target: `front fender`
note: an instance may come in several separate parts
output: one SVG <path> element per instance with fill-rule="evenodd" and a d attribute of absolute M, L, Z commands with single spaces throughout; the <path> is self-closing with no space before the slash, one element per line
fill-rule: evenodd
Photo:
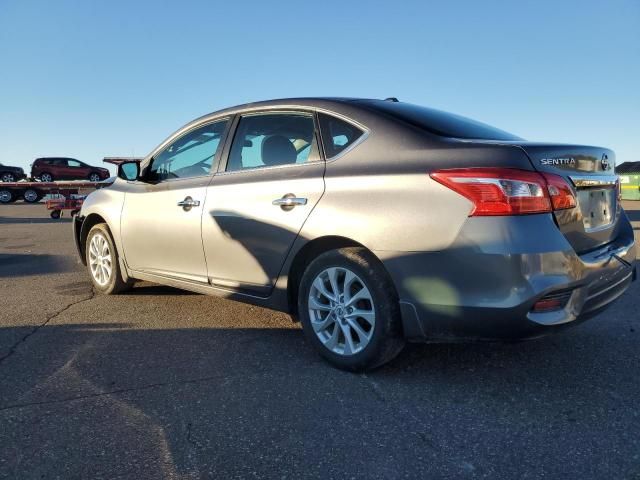
<path fill-rule="evenodd" d="M 75 218 L 73 222 L 74 239 L 83 264 L 85 263 L 83 243 L 91 227 L 98 223 L 106 223 L 112 235 L 120 257 L 123 258 L 123 251 L 121 239 L 120 223 L 120 219 L 124 202 L 125 193 L 117 187 L 117 181 L 111 187 L 100 189 L 93 192 L 87 196 L 78 215 Z"/>

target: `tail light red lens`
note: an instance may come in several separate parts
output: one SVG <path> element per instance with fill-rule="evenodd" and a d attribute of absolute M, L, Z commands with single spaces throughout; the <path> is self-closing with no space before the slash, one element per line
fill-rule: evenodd
<path fill-rule="evenodd" d="M 570 186 L 563 178 L 557 175 L 545 173 L 543 175 L 547 183 L 547 188 L 552 202 L 553 210 L 560 210 L 574 208 L 576 205 L 576 199 Z"/>
<path fill-rule="evenodd" d="M 471 200 L 475 206 L 469 216 L 484 216 L 517 215 L 541 213 L 547 213 L 556 210 L 575 207 L 576 201 L 571 188 L 562 177 L 554 175 L 506 168 L 470 168 L 441 170 L 431 174 L 431 178 Z"/>

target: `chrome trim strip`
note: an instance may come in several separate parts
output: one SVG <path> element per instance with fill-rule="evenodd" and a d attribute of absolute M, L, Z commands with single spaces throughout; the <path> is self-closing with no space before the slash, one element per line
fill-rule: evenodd
<path fill-rule="evenodd" d="M 573 183 L 577 188 L 587 187 L 602 186 L 611 186 L 616 184 L 618 180 L 618 176 L 616 175 L 593 176 L 581 175 L 570 175 L 569 177 Z"/>

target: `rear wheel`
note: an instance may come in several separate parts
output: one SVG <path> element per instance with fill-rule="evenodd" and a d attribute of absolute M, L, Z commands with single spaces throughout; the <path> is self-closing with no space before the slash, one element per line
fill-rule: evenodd
<path fill-rule="evenodd" d="M 354 371 L 369 370 L 388 362 L 400 352 L 404 345 L 398 300 L 393 283 L 379 261 L 364 248 L 343 248 L 324 253 L 310 263 L 303 274 L 299 292 L 298 311 L 306 336 L 324 358 L 338 368 Z"/>
<path fill-rule="evenodd" d="M 92 227 L 86 239 L 85 248 L 86 261 L 89 272 L 94 288 L 99 292 L 105 294 L 116 294 L 126 290 L 130 289 L 133 284 L 132 280 L 125 281 L 120 270 L 118 254 L 109 230 L 106 224 L 102 223 Z"/>
<path fill-rule="evenodd" d="M 15 182 L 16 180 L 15 175 L 9 172 L 2 172 L 4 173 L 0 174 L 0 180 L 3 182 Z"/>
<path fill-rule="evenodd" d="M 99 174 L 95 172 L 92 172 L 89 176 L 88 178 L 90 182 L 99 182 L 101 179 Z"/>
<path fill-rule="evenodd" d="M 53 180 L 53 176 L 51 173 L 45 172 L 40 175 L 40 181 L 43 182 L 52 182 Z"/>
<path fill-rule="evenodd" d="M 4 189 L 0 187 L 0 203 L 6 204 L 11 202 L 15 199 L 12 191 L 6 188 L 4 188 Z"/>
<path fill-rule="evenodd" d="M 23 196 L 24 201 L 28 203 L 36 203 L 42 198 L 40 194 L 41 193 L 34 189 L 28 189 L 24 191 Z"/>
<path fill-rule="evenodd" d="M 50 217 L 53 219 L 59 219 L 61 216 L 61 210 L 52 210 L 50 214 Z"/>

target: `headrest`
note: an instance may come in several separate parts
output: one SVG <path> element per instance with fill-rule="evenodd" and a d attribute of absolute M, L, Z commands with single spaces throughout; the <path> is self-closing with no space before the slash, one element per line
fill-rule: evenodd
<path fill-rule="evenodd" d="M 297 156 L 296 150 L 290 140 L 283 136 L 279 135 L 273 135 L 263 140 L 261 149 L 263 163 L 267 166 L 282 165 L 295 163 Z"/>

